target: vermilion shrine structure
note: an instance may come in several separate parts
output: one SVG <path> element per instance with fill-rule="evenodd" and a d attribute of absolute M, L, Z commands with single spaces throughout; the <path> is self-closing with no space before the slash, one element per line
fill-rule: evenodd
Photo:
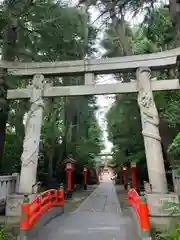
<path fill-rule="evenodd" d="M 76 163 L 76 161 L 71 155 L 67 157 L 62 163 L 62 165 L 66 166 L 65 167 L 65 170 L 67 174 L 67 192 L 69 197 L 72 197 L 72 172 Z"/>
<path fill-rule="evenodd" d="M 24 89 L 18 89 L 8 90 L 7 95 L 7 100 L 20 99 L 29 99 L 31 104 L 27 119 L 23 151 L 21 159 L 22 163 L 21 168 L 19 192 L 13 196 L 9 196 L 7 200 L 7 204 L 10 210 L 6 212 L 13 212 L 13 206 L 18 207 L 17 201 L 21 202 L 23 194 L 33 194 L 33 186 L 36 181 L 40 135 L 43 109 L 43 98 L 84 95 L 94 95 L 109 94 L 130 93 L 137 92 L 139 96 L 137 100 L 140 110 L 142 125 L 142 133 L 144 138 L 144 142 L 149 178 L 150 183 L 152 187 L 152 192 L 146 195 L 150 209 L 150 213 L 154 214 L 151 210 L 151 200 L 156 201 L 157 205 L 156 212 L 160 206 L 159 199 L 163 199 L 169 197 L 165 172 L 164 162 L 161 145 L 161 138 L 159 132 L 159 118 L 157 109 L 153 97 L 153 91 L 176 90 L 180 90 L 180 84 L 179 79 L 159 80 L 151 79 L 151 71 L 163 70 L 172 67 L 176 68 L 180 54 L 180 48 L 171 50 L 158 53 L 142 55 L 101 59 L 88 59 L 75 61 L 59 62 L 46 62 L 32 63 L 8 62 L 0 61 L 0 67 L 5 74 L 22 77 L 33 77 L 32 85 Z M 95 85 L 95 77 L 99 74 L 114 74 L 119 72 L 132 73 L 136 73 L 136 81 L 99 85 Z M 84 85 L 72 86 L 65 86 L 57 87 L 46 84 L 46 77 L 51 76 L 58 76 L 62 77 L 67 75 L 74 76 L 84 76 Z M 5 76 L 1 76 L 2 80 Z"/>

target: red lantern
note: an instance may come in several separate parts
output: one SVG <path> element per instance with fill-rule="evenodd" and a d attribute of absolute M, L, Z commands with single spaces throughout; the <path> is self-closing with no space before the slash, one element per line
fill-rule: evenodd
<path fill-rule="evenodd" d="M 65 167 L 65 169 L 67 173 L 67 184 L 68 196 L 71 197 L 72 193 L 72 172 L 75 166 L 76 162 L 75 158 L 74 160 L 73 158 L 70 154 L 62 163 Z"/>

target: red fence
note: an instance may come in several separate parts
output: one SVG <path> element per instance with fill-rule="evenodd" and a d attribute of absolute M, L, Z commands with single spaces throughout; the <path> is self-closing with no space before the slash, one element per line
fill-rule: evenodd
<path fill-rule="evenodd" d="M 42 193 L 30 202 L 26 203 L 23 203 L 21 207 L 20 227 L 22 229 L 28 229 L 37 221 L 38 217 L 39 217 L 49 209 L 55 206 L 64 206 L 64 191 L 63 189 L 59 190 L 52 189 Z"/>
<path fill-rule="evenodd" d="M 135 189 L 128 189 L 128 204 L 130 204 L 133 208 L 136 213 L 137 217 L 138 217 L 140 226 L 142 231 L 142 233 L 146 233 L 147 236 L 150 235 L 150 228 L 148 212 L 148 204 L 147 206 L 146 200 L 144 196 L 139 196 Z"/>

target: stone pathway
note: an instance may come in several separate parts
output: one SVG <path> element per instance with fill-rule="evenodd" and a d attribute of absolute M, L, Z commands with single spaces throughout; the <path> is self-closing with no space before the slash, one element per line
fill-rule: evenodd
<path fill-rule="evenodd" d="M 38 236 L 37 240 L 98 240 L 140 240 L 137 236 L 137 232 L 133 226 L 132 219 L 128 216 L 124 216 L 121 210 L 114 186 L 111 181 L 107 181 L 100 184 L 100 186 L 81 204 L 77 210 L 71 213 L 66 213 L 58 218 L 54 219 L 42 230 Z"/>

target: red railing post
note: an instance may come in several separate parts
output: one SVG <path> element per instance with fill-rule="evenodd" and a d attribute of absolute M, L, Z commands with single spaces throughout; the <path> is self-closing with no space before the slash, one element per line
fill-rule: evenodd
<path fill-rule="evenodd" d="M 68 180 L 67 178 L 68 183 L 67 184 L 67 188 L 69 192 L 72 190 L 72 181 L 71 183 L 72 179 L 71 172 L 72 174 L 72 172 L 69 168 L 67 171 L 67 176 Z"/>
<path fill-rule="evenodd" d="M 21 211 L 20 224 L 20 228 L 23 229 L 29 229 L 29 225 L 30 211 L 29 199 L 27 195 L 24 196 L 24 201 L 22 205 L 21 206 Z"/>
<path fill-rule="evenodd" d="M 139 223 L 141 230 L 142 239 L 151 239 L 150 234 L 150 227 L 149 218 L 148 209 L 148 205 L 144 196 L 139 196 L 135 189 L 130 189 L 128 186 L 128 204 L 132 205 L 133 208 L 136 213 L 137 216 L 139 220 Z"/>
<path fill-rule="evenodd" d="M 128 203 L 130 206 L 131 202 L 131 196 L 132 198 L 131 194 L 131 190 L 128 185 Z"/>
<path fill-rule="evenodd" d="M 64 205 L 64 190 L 63 185 L 61 185 L 59 190 L 58 191 L 58 204 L 62 204 L 63 203 Z"/>
<path fill-rule="evenodd" d="M 147 199 L 143 196 L 141 196 L 140 199 L 140 222 L 142 233 L 142 237 L 150 237 L 150 225 L 149 221 L 148 206 L 146 200 Z"/>
<path fill-rule="evenodd" d="M 67 163 L 66 165 L 67 179 L 67 195 L 70 199 L 72 196 L 72 172 L 73 168 L 72 170 L 72 164 L 71 163 Z"/>

